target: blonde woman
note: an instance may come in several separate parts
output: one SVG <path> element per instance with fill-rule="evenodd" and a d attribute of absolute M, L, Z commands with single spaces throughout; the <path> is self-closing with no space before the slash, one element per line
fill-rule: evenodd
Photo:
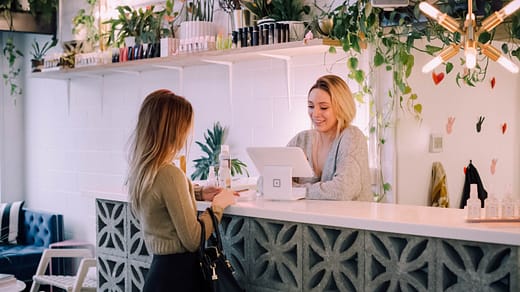
<path fill-rule="evenodd" d="M 370 179 L 368 163 L 368 151 L 367 140 L 363 133 L 355 126 L 351 124 L 356 114 L 356 106 L 350 90 L 345 81 L 336 75 L 326 75 L 319 78 L 310 89 L 308 95 L 308 113 L 314 128 L 299 133 L 289 142 L 287 146 L 296 146 L 303 149 L 315 174 L 314 178 L 296 178 L 296 183 L 305 185 L 307 189 L 306 199 L 337 200 L 354 200 L 371 201 Z"/>
<path fill-rule="evenodd" d="M 185 145 L 193 125 L 194 114 L 191 104 L 184 98 L 165 89 L 152 92 L 145 99 L 141 107 L 133 137 L 133 141 L 130 156 L 129 185 L 129 193 L 131 205 L 140 222 L 145 242 L 149 252 L 153 254 L 151 266 L 147 274 L 143 291 L 199 291 L 202 282 L 200 268 L 196 252 L 199 247 L 201 228 L 198 222 L 194 187 L 182 170 L 175 166 L 172 162 L 179 152 Z M 233 192 L 216 188 L 207 188 L 199 191 L 204 199 L 212 200 L 211 207 L 220 222 L 225 208 L 235 202 Z M 199 217 L 205 224 L 205 235 L 213 233 L 211 219 L 205 211 Z"/>

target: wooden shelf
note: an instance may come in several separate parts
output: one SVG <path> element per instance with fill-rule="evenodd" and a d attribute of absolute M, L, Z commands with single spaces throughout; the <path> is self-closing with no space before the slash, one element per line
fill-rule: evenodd
<path fill-rule="evenodd" d="M 185 53 L 168 57 L 147 59 L 93 66 L 89 66 L 71 69 L 58 69 L 60 70 L 31 73 L 31 77 L 35 78 L 58 79 L 69 79 L 99 76 L 122 73 L 131 73 L 157 70 L 167 68 L 181 68 L 212 63 L 234 63 L 243 61 L 283 57 L 289 57 L 328 52 L 330 46 L 340 46 L 339 41 L 327 39 L 314 39 L 305 44 L 301 41 L 277 44 L 225 50 L 216 50 L 193 53 Z"/>

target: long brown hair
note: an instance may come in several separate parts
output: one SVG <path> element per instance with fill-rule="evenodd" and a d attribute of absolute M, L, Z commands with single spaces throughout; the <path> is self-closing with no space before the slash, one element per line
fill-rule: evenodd
<path fill-rule="evenodd" d="M 194 115 L 192 105 L 183 97 L 179 96 L 168 90 L 164 89 L 160 89 L 149 94 L 144 100 L 140 110 L 136 127 L 132 136 L 132 142 L 129 155 L 129 173 L 128 177 L 130 201 L 134 210 L 138 210 L 143 195 L 151 186 L 160 167 L 172 161 L 177 154 L 184 146 L 188 137 L 191 128 L 192 128 Z"/>
<path fill-rule="evenodd" d="M 356 114 L 356 106 L 350 89 L 344 80 L 338 76 L 334 75 L 324 75 L 317 80 L 314 85 L 310 88 L 309 93 L 314 89 L 321 89 L 328 93 L 331 99 L 331 106 L 338 120 L 336 136 L 338 134 L 350 125 Z"/>

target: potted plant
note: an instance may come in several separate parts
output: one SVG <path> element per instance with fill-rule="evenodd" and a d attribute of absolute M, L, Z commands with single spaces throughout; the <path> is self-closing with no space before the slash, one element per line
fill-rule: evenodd
<path fill-rule="evenodd" d="M 208 177 L 210 166 L 214 166 L 218 173 L 218 167 L 221 145 L 225 143 L 227 132 L 227 128 L 221 126 L 220 122 L 216 122 L 213 126 L 213 129 L 207 129 L 207 131 L 204 135 L 204 143 L 202 142 L 196 141 L 196 143 L 207 156 L 204 156 L 198 159 L 193 160 L 196 170 L 192 173 L 191 178 L 192 180 L 199 179 L 204 180 Z M 238 159 L 231 159 L 231 175 L 234 176 L 237 174 L 243 174 L 244 172 L 249 176 L 247 169 L 247 165 Z"/>
<path fill-rule="evenodd" d="M 242 5 L 254 15 L 255 15 L 258 20 L 264 19 L 270 17 L 271 13 L 272 13 L 273 5 L 271 0 L 241 0 Z"/>
<path fill-rule="evenodd" d="M 87 9 L 82 8 L 78 10 L 77 14 L 73 17 L 72 22 L 72 33 L 77 41 L 82 41 L 86 43 L 83 46 L 84 52 L 88 52 L 93 51 L 98 44 L 100 37 L 99 33 L 99 29 L 96 23 L 96 19 L 94 15 L 95 10 L 97 6 L 97 0 L 86 0 L 88 7 Z"/>
<path fill-rule="evenodd" d="M 32 57 L 31 62 L 32 68 L 32 72 L 41 72 L 41 68 L 43 67 L 44 63 L 44 57 L 47 52 L 53 47 L 57 44 L 57 40 L 58 39 L 54 38 L 51 40 L 49 40 L 44 43 L 41 47 L 39 43 L 35 38 L 31 46 L 32 49 L 31 52 Z"/>
<path fill-rule="evenodd" d="M 288 23 L 290 31 L 289 33 L 290 35 L 289 39 L 292 41 L 302 40 L 304 38 L 305 30 L 305 25 L 302 19 L 302 14 L 310 14 L 310 6 L 304 5 L 302 0 L 272 0 L 272 9 L 269 17 L 273 19 L 279 23 Z"/>

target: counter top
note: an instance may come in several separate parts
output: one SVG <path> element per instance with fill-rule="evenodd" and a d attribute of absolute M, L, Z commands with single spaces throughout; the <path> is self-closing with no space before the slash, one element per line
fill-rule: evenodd
<path fill-rule="evenodd" d="M 347 201 L 328 201 L 310 200 L 288 201 L 272 201 L 260 199 L 240 202 L 224 210 L 226 214 L 305 223 L 384 232 L 453 239 L 520 246 L 520 222 L 501 222 L 469 223 L 465 221 L 466 211 L 460 209 L 378 203 Z M 208 202 L 198 202 L 198 209 L 203 210 L 211 204 Z"/>
<path fill-rule="evenodd" d="M 470 223 L 465 221 L 466 212 L 461 209 L 392 204 L 348 201 L 332 201 L 310 200 L 288 201 L 271 201 L 258 198 L 248 201 L 239 201 L 225 210 L 225 214 L 322 225 L 394 233 L 491 243 L 520 246 L 520 222 L 492 222 Z M 96 198 L 126 202 L 128 201 L 126 194 L 117 190 L 113 192 L 85 192 L 85 194 Z M 203 210 L 211 204 L 208 202 L 198 202 L 198 209 Z"/>

